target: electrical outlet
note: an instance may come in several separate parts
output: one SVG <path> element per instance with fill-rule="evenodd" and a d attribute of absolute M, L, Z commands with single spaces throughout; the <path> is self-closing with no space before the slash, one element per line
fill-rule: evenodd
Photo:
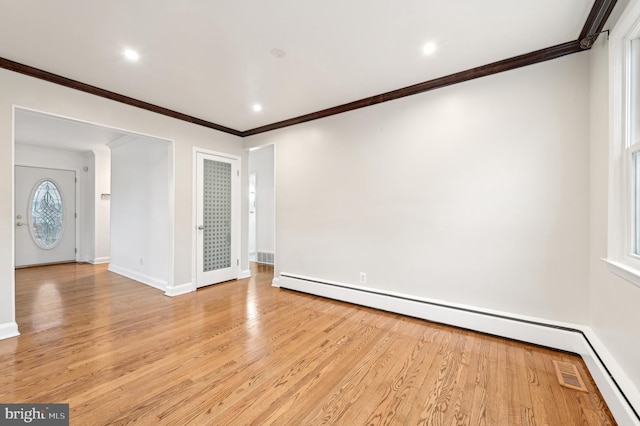
<path fill-rule="evenodd" d="M 360 272 L 359 277 L 359 281 L 361 284 L 365 284 L 367 281 L 367 274 L 364 272 Z"/>
<path fill-rule="evenodd" d="M 140 265 L 143 266 L 143 258 L 140 258 L 139 261 Z"/>

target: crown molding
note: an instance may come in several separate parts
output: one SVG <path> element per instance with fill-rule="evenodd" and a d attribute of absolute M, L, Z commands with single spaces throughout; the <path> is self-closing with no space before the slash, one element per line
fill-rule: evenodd
<path fill-rule="evenodd" d="M 616 4 L 618 0 L 595 0 L 592 8 L 577 40 L 568 42 L 456 73 L 337 106 L 244 131 L 240 131 L 143 101 L 113 92 L 24 64 L 0 57 L 0 67 L 9 70 L 126 104 L 180 120 L 241 137 L 246 137 L 358 109 L 479 78 L 554 59 L 567 55 L 590 49 L 598 36 Z"/>
<path fill-rule="evenodd" d="M 578 38 L 583 49 L 588 49 L 592 47 L 610 15 L 618 0 L 596 0 Z"/>
<path fill-rule="evenodd" d="M 573 41 L 485 65 L 399 89 L 305 115 L 256 128 L 242 132 L 243 137 L 254 135 L 330 116 L 421 93 L 479 78 L 526 66 L 553 59 L 570 54 L 583 51 L 578 41 Z"/>
<path fill-rule="evenodd" d="M 179 112 L 110 91 L 84 83 L 37 68 L 0 57 L 0 67 L 12 71 L 30 76 L 94 95 L 112 100 L 132 106 L 191 123 L 217 130 L 237 136 L 241 136 L 242 132 Z"/>
<path fill-rule="evenodd" d="M 618 0 L 596 0 L 589 14 L 581 32 L 577 40 L 583 40 L 583 39 L 598 33 L 603 30 L 602 29 Z"/>

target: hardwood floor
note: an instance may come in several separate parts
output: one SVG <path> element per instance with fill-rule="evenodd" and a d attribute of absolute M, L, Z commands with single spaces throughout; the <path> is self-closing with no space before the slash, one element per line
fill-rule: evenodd
<path fill-rule="evenodd" d="M 408 425 L 607 425 L 615 423 L 580 358 L 563 353 L 415 319 L 271 287 L 272 268 L 253 264 L 253 278 L 211 286 L 176 298 L 168 298 L 159 291 L 107 271 L 105 266 L 69 264 L 16 270 L 16 308 L 21 336 L 0 341 L 0 403 L 70 403 L 71 425 L 139 424 L 144 425 L 232 425 L 255 424 L 296 425 L 336 424 L 341 425 L 389 424 Z M 559 386 L 554 372 L 553 359 L 576 363 L 590 392 L 586 393 Z"/>

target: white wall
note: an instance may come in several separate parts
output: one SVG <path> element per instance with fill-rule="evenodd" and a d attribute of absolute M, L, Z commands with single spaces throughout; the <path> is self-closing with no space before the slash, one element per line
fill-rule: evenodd
<path fill-rule="evenodd" d="M 242 143 L 240 138 L 129 106 L 2 69 L 0 73 L 0 198 L 13 199 L 13 105 L 19 106 L 39 111 L 167 139 L 175 141 L 174 167 L 175 173 L 174 204 L 174 257 L 171 263 L 174 271 L 171 277 L 175 284 L 190 283 L 193 268 L 192 255 L 194 228 L 192 221 L 192 181 L 193 147 L 197 146 L 210 150 L 237 155 L 242 155 Z M 0 337 L 11 335 L 15 325 L 13 250 L 13 220 L 12 203 L 0 203 Z M 247 264 L 246 255 L 243 251 L 242 263 Z"/>
<path fill-rule="evenodd" d="M 109 269 L 165 290 L 170 280 L 170 259 L 173 228 L 169 192 L 172 175 L 171 143 L 165 140 L 135 137 L 124 143 L 118 143 L 112 147 L 111 154 L 111 257 Z"/>
<path fill-rule="evenodd" d="M 80 224 L 80 238 L 82 248 L 80 252 L 80 261 L 87 262 L 91 262 L 95 257 L 96 225 L 96 206 L 95 199 L 96 177 L 95 168 L 96 158 L 93 151 L 84 151 L 86 169 L 80 172 L 80 179 L 85 182 L 84 186 L 86 189 L 82 191 L 83 195 L 81 202 L 82 208 L 82 214 Z"/>
<path fill-rule="evenodd" d="M 591 51 L 591 76 L 590 147 L 591 193 L 590 212 L 591 216 L 590 227 L 590 326 L 629 379 L 636 389 L 636 394 L 640 393 L 640 311 L 640 288 L 612 274 L 601 259 L 607 256 L 609 145 L 609 51 L 605 36 L 600 38 Z"/>
<path fill-rule="evenodd" d="M 252 137 L 245 139 L 245 148 L 276 143 L 276 275 L 283 272 L 357 285 L 360 272 L 367 272 L 367 287 L 553 320 L 586 324 L 588 319 L 589 181 L 588 128 L 589 54 L 575 54 L 563 58 Z"/>
<path fill-rule="evenodd" d="M 274 148 L 272 144 L 249 152 L 249 174 L 256 173 L 256 248 L 258 252 L 275 253 L 275 220 L 274 165 Z"/>
<path fill-rule="evenodd" d="M 93 255 L 90 260 L 93 263 L 108 263 L 110 259 L 110 198 L 102 198 L 102 194 L 110 194 L 111 190 L 111 154 L 106 145 L 103 149 L 93 149 L 93 165 L 94 185 L 92 193 L 92 201 L 94 212 L 94 224 L 95 228 L 93 246 Z"/>

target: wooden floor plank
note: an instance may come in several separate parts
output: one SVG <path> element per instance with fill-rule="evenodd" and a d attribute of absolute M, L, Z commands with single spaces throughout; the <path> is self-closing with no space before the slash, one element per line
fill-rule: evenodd
<path fill-rule="evenodd" d="M 157 425 L 209 424 L 232 425 L 255 424 L 292 425 L 340 424 L 445 425 L 612 425 L 616 424 L 580 357 L 390 313 L 271 287 L 273 268 L 252 263 L 252 277 L 204 288 L 190 294 L 169 298 L 160 291 L 107 271 L 105 265 L 68 264 L 16 270 L 16 315 L 21 335 L 0 342 L 0 403 L 69 403 L 72 425 L 152 424 Z M 586 393 L 560 387 L 555 378 L 553 359 L 576 364 L 590 392 Z"/>

